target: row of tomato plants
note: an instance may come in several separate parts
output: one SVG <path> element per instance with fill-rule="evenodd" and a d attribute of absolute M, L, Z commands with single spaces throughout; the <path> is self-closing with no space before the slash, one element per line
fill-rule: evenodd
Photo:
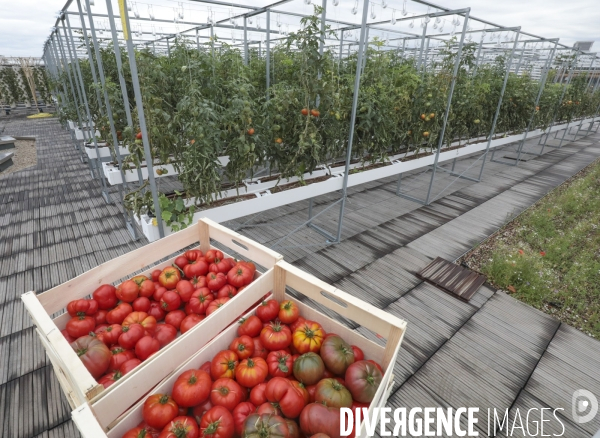
<path fill-rule="evenodd" d="M 273 48 L 271 55 L 271 87 L 266 90 L 266 59 L 253 49 L 247 66 L 240 50 L 221 41 L 217 47 L 214 40 L 197 50 L 195 42 L 179 37 L 167 55 L 156 55 L 148 49 L 135 52 L 153 158 L 162 163 L 174 163 L 184 190 L 181 196 L 195 199 L 198 204 L 211 204 L 224 184 L 239 185 L 257 169 L 263 167 L 283 178 L 311 173 L 318 165 L 344 157 L 347 147 L 357 56 L 339 57 L 330 50 L 318 51 L 322 33 L 318 7 L 314 15 L 303 18 L 301 30 L 290 34 Z M 384 42 L 375 39 L 368 45 L 361 83 L 352 157 L 359 160 L 384 161 L 389 155 L 405 151 L 429 151 L 437 145 L 456 58 L 456 40 L 448 42 L 424 72 L 417 70 L 414 59 L 407 59 L 397 50 L 386 50 Z M 600 102 L 600 92 L 590 94 L 585 75 L 575 76 L 559 106 L 564 84 L 554 81 L 557 70 L 551 70 L 537 109 L 535 103 L 539 82 L 526 71 L 520 75 L 510 74 L 496 130 L 499 134 L 525 130 L 533 113 L 535 127 L 545 127 L 555 118 L 561 122 L 592 115 Z M 488 135 L 502 87 L 508 53 L 476 68 L 476 43 L 467 43 L 462 50 L 444 142 Z M 137 136 L 137 111 L 131 107 L 135 126 L 127 125 L 113 48 L 100 49 L 107 76 L 107 87 L 115 114 L 116 128 L 132 154 L 125 160 L 137 165 L 144 160 L 143 148 Z M 101 102 L 97 102 L 89 63 L 82 61 L 82 67 L 94 120 L 105 138 L 110 143 L 108 120 L 101 116 Z M 139 214 L 154 212 L 151 197 L 140 191 L 133 191 L 125 205 Z M 127 58 L 122 54 L 130 104 L 134 102 Z M 222 170 L 216 157 L 229 155 L 230 162 Z"/>

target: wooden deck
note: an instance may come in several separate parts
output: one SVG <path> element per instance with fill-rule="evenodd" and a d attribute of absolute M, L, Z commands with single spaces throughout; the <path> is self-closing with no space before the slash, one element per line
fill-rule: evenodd
<path fill-rule="evenodd" d="M 395 386 L 389 406 L 473 406 L 502 409 L 561 407 L 568 437 L 588 437 L 600 428 L 600 418 L 581 426 L 571 420 L 571 396 L 575 389 L 589 389 L 600 397 L 600 343 L 501 292 L 482 287 L 467 304 L 421 281 L 414 274 L 439 256 L 453 261 L 553 188 L 600 156 L 600 135 L 594 135 L 543 154 L 516 167 L 487 162 L 483 182 L 475 183 L 438 172 L 432 193 L 437 200 L 427 207 L 395 196 L 397 178 L 389 178 L 350 189 L 341 244 L 325 247 L 323 236 L 305 227 L 281 245 L 302 245 L 297 247 L 277 248 L 287 260 L 346 291 L 410 322 L 395 370 Z M 80 161 L 67 132 L 62 130 L 55 119 L 25 120 L 0 118 L 0 131 L 11 136 L 33 135 L 37 138 L 38 166 L 0 178 L 0 394 L 0 437 L 74 437 L 79 436 L 69 417 L 69 410 L 56 379 L 18 296 L 28 290 L 44 291 L 96 265 L 147 243 L 143 241 L 132 242 L 121 221 L 119 209 L 101 199 L 99 182 L 90 179 L 88 167 Z M 259 225 L 240 231 L 260 242 L 271 246 L 308 217 L 308 202 L 300 202 L 263 213 L 249 223 Z M 402 177 L 402 191 L 423 199 L 431 173 L 419 171 Z M 458 161 L 455 169 L 476 177 L 480 161 L 475 157 Z M 333 231 L 338 211 L 335 207 L 315 220 L 316 224 Z M 316 213 L 339 195 L 331 194 L 314 199 Z M 376 341 L 375 335 L 347 320 L 346 324 Z M 540 151 L 534 139 L 527 148 Z M 250 217 L 225 225 L 236 226 Z M 480 424 L 482 435 L 486 435 L 485 424 Z"/>

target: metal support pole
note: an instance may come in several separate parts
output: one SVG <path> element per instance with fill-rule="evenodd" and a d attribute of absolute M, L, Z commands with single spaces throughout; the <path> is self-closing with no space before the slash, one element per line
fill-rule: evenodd
<path fill-rule="evenodd" d="M 422 69 L 423 67 L 423 72 L 426 71 L 427 67 L 427 61 L 429 50 L 429 49 L 431 38 L 427 37 L 426 42 L 424 55 L 423 60 Z"/>
<path fill-rule="evenodd" d="M 344 36 L 344 32 L 343 30 L 339 33 L 341 33 L 340 38 L 339 52 L 338 65 L 338 71 L 341 65 L 341 64 L 343 49 Z"/>
<path fill-rule="evenodd" d="M 139 120 L 143 143 L 147 169 L 148 169 L 148 177 L 150 184 L 154 206 L 154 210 L 157 220 L 159 230 L 159 234 L 161 238 L 165 236 L 164 230 L 153 167 L 153 160 L 150 147 L 143 105 L 136 60 L 130 30 L 130 23 L 127 9 L 126 0 L 118 0 L 121 7 L 121 17 L 123 24 L 123 32 L 127 45 L 131 74 Z"/>
<path fill-rule="evenodd" d="M 479 182 L 481 180 L 486 160 L 493 138 L 498 118 L 500 113 L 504 95 L 514 55 L 518 42 L 520 35 L 520 28 L 516 32 L 515 39 L 511 53 L 509 57 L 501 91 L 499 99 L 493 121 L 492 126 L 488 138 L 488 143 L 485 151 L 483 155 L 483 159 L 478 178 Z"/>
<path fill-rule="evenodd" d="M 98 79 L 96 74 L 96 70 L 93 59 L 88 37 L 87 32 L 85 21 L 82 13 L 80 9 L 79 16 L 81 21 L 82 31 L 90 64 L 91 73 L 94 83 L 98 83 Z M 100 90 L 96 86 L 95 91 L 98 107 L 100 114 L 103 115 L 102 105 L 101 104 L 102 100 Z"/>
<path fill-rule="evenodd" d="M 56 45 L 54 40 L 55 36 L 53 34 L 50 39 L 50 49 L 54 51 L 54 55 L 56 68 L 56 74 L 60 77 L 63 88 L 63 94 L 61 102 L 65 103 L 67 102 L 68 94 L 66 81 L 63 73 L 65 72 L 64 66 L 60 61 L 58 53 L 57 45 Z M 60 66 L 60 71 L 58 70 Z"/>
<path fill-rule="evenodd" d="M 271 10 L 267 9 L 266 14 L 266 99 L 269 100 L 270 76 L 270 11 Z"/>
<path fill-rule="evenodd" d="M 247 29 L 247 18 L 248 17 L 244 16 L 243 21 L 243 26 L 244 46 L 244 65 L 248 65 L 248 50 Z"/>
<path fill-rule="evenodd" d="M 365 36 L 365 47 L 364 47 L 361 71 L 361 76 L 364 71 L 366 67 L 367 57 L 368 59 L 369 39 L 369 30 L 370 30 L 369 26 L 366 27 Z"/>
<path fill-rule="evenodd" d="M 568 88 L 570 84 L 574 74 L 575 68 L 576 68 L 579 56 L 579 51 L 576 55 L 573 65 L 569 74 L 565 88 L 565 90 Z M 561 147 L 567 132 L 568 132 L 570 121 L 569 121 L 564 131 L 558 147 L 560 149 Z"/>
<path fill-rule="evenodd" d="M 79 127 L 83 128 L 82 118 L 80 113 L 78 100 L 76 90 L 74 86 L 73 81 L 71 74 L 70 67 L 66 59 L 65 53 L 61 37 L 57 28 L 56 34 L 56 38 L 62 59 L 63 65 L 68 77 L 71 91 L 71 95 L 73 98 L 74 103 L 78 119 Z M 81 151 L 79 144 L 76 139 L 77 149 Z"/>
<path fill-rule="evenodd" d="M 520 70 L 521 65 L 523 60 L 526 49 L 527 42 L 524 42 L 523 44 L 523 48 L 521 52 L 521 56 L 520 57 L 517 65 L 515 70 L 515 74 L 518 75 Z"/>
<path fill-rule="evenodd" d="M 358 54 L 353 93 L 353 98 L 349 131 L 349 136 L 347 148 L 345 166 L 342 189 L 342 200 L 340 208 L 337 234 L 336 237 L 336 242 L 340 242 L 342 233 L 344 212 L 347 193 L 350 160 L 351 160 L 353 140 L 359 94 L 361 77 L 362 73 L 361 68 L 362 60 L 365 50 L 367 27 L 367 18 L 368 14 L 369 0 L 364 0 L 362 21 L 361 24 L 361 30 L 359 42 Z"/>
<path fill-rule="evenodd" d="M 475 75 L 476 74 L 479 67 L 479 64 L 483 43 L 485 36 L 485 31 L 483 31 L 481 37 L 480 42 L 477 53 L 476 58 L 476 60 L 473 75 Z"/>
<path fill-rule="evenodd" d="M 587 93 L 592 81 L 593 75 L 590 74 L 591 72 L 596 59 L 596 57 L 594 56 L 591 63 L 587 73 L 586 75 L 586 79 L 587 83 L 585 88 L 584 93 Z M 581 120 L 573 140 L 575 141 L 583 124 L 584 119 L 584 115 L 582 114 L 581 116 Z"/>
<path fill-rule="evenodd" d="M 417 71 L 420 71 L 421 66 L 421 62 L 424 49 L 427 27 L 428 23 L 424 21 L 423 31 L 421 39 L 421 43 L 417 65 Z"/>
<path fill-rule="evenodd" d="M 167 48 L 167 55 L 169 56 L 171 55 L 170 46 L 169 39 L 167 36 L 166 40 Z"/>
<path fill-rule="evenodd" d="M 444 115 L 442 127 L 439 136 L 438 145 L 436 155 L 434 161 L 430 183 L 425 201 L 425 205 L 428 205 L 430 201 L 431 191 L 435 176 L 440 153 L 444 140 L 445 131 L 447 126 L 452 99 L 455 86 L 463 48 L 470 12 L 470 8 L 467 8 L 467 12 L 465 14 L 462 33 L 461 32 L 461 37 L 457 51 L 457 58 L 455 62 L 450 89 L 448 95 L 446 107 Z"/>

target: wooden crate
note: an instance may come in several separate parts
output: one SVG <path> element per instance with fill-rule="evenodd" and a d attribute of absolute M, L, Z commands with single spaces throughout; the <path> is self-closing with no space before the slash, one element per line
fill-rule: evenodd
<path fill-rule="evenodd" d="M 34 291 L 25 293 L 21 297 L 36 326 L 36 330 L 52 363 L 59 382 L 72 408 L 76 408 L 89 401 L 109 396 L 113 392 L 118 393 L 119 386 L 127 388 L 142 375 L 147 384 L 156 384 L 190 356 L 190 351 L 197 351 L 213 338 L 203 336 L 205 324 L 225 330 L 232 317 L 222 318 L 225 311 L 221 309 L 208 317 L 154 355 L 107 389 L 98 383 L 88 371 L 61 332 L 70 318 L 66 312 L 52 320 L 52 315 L 64 309 L 70 301 L 88 296 L 102 284 L 112 283 L 141 270 L 149 277 L 153 270 L 170 266 L 182 249 L 195 244 L 205 253 L 212 247 L 210 239 L 266 269 L 272 269 L 276 262 L 282 259 L 281 255 L 208 219 L 201 219 L 198 223 L 165 238 L 107 262 L 38 296 Z M 174 347 L 176 343 L 182 343 L 193 350 L 183 351 Z M 170 256 L 169 260 L 149 268 L 153 263 Z M 227 309 L 239 299 L 235 297 L 222 309 Z M 149 367 L 153 369 L 153 373 L 148 372 Z M 256 279 L 262 275 L 257 272 Z"/>
<path fill-rule="evenodd" d="M 406 322 L 346 293 L 335 288 L 291 265 L 281 260 L 276 265 L 241 293 L 242 299 L 230 308 L 229 316 L 235 317 L 251 307 L 250 313 L 254 313 L 254 304 L 272 290 L 275 299 L 282 300 L 286 298 L 294 299 L 300 307 L 300 314 L 307 319 L 319 322 L 327 332 L 335 332 L 351 344 L 359 346 L 365 352 L 365 358 L 375 360 L 381 364 L 384 370 L 383 380 L 369 408 L 370 413 L 373 408 L 385 406 L 393 384 L 393 369 L 406 328 Z M 170 393 L 177 377 L 185 370 L 197 369 L 205 362 L 210 360 L 220 351 L 228 348 L 231 342 L 237 335 L 237 324 L 232 324 L 225 330 L 193 355 L 154 388 L 143 380 L 132 398 L 128 387 L 120 386 L 115 393 L 122 394 L 111 403 L 105 398 L 83 405 L 72 412 L 72 417 L 84 438 L 121 438 L 124 433 L 141 422 L 143 404 L 149 393 Z M 318 303 L 326 308 L 371 330 L 387 339 L 385 348 L 367 339 L 357 332 L 350 329 L 286 292 L 286 287 Z M 174 346 L 174 349 L 187 349 L 187 342 L 183 340 Z M 211 335 L 217 331 L 206 323 L 205 328 Z M 130 408 L 133 398 L 137 403 Z M 359 433 L 357 437 L 364 436 Z"/>

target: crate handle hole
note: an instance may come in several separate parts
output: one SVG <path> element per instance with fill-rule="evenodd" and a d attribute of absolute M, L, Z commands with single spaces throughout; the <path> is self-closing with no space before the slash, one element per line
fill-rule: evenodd
<path fill-rule="evenodd" d="M 233 243 L 242 248 L 246 250 L 247 251 L 250 249 L 246 246 L 242 244 L 236 240 L 232 240 Z"/>
<path fill-rule="evenodd" d="M 329 293 L 324 291 L 321 291 L 320 294 L 326 298 L 342 307 L 346 308 L 348 307 L 347 303 L 333 296 Z"/>

